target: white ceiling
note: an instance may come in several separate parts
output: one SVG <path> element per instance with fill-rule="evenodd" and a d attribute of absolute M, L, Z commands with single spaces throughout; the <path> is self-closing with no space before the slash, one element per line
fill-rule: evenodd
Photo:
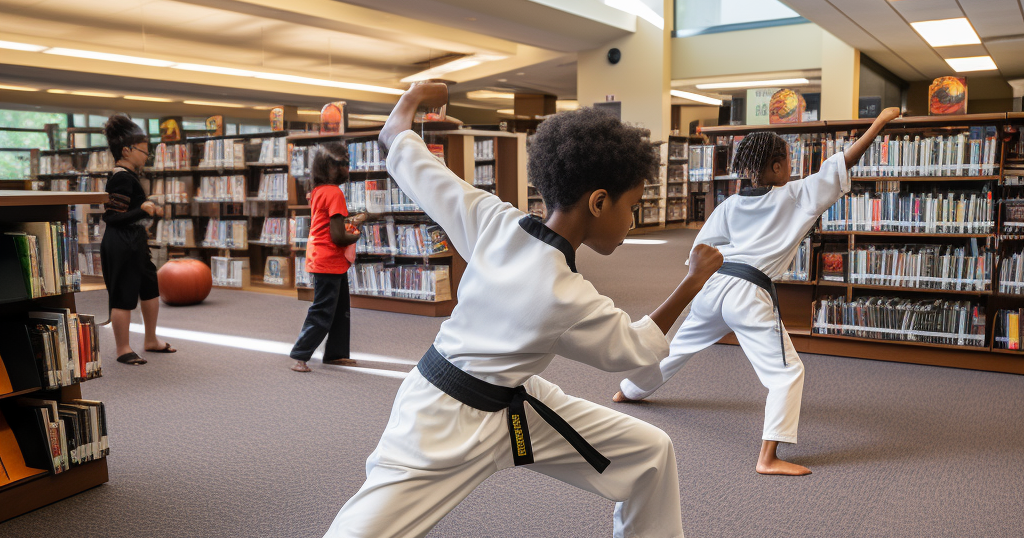
<path fill-rule="evenodd" d="M 1024 77 L 1024 7 L 1021 0 L 780 0 L 792 9 L 870 57 L 906 81 L 925 80 L 941 76 L 956 74 L 943 59 L 967 56 L 990 55 L 999 68 L 998 72 L 974 72 L 967 75 L 998 75 L 1009 79 Z M 967 17 L 983 42 L 979 45 L 931 48 L 911 26 L 910 22 Z"/>

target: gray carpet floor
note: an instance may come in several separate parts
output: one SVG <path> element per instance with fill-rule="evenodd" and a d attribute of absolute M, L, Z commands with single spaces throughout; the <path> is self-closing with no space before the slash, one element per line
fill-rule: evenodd
<path fill-rule="evenodd" d="M 809 477 L 765 477 L 754 472 L 766 392 L 737 346 L 714 346 L 698 356 L 647 404 L 615 407 L 663 428 L 675 440 L 684 527 L 688 537 L 1015 537 L 1024 535 L 1024 379 L 1019 376 L 804 354 L 807 373 L 799 444 L 783 448 L 782 455 L 814 470 Z M 312 374 L 292 373 L 288 358 L 269 347 L 253 350 L 175 338 L 177 355 L 148 355 L 149 365 L 134 368 L 112 361 L 112 334 L 104 328 L 105 376 L 82 385 L 85 396 L 107 402 L 111 447 L 109 483 L 0 525 L 0 538 L 107 537 L 319 537 L 364 479 L 364 461 L 383 431 L 400 380 L 316 363 Z M 613 503 L 524 469 L 510 469 L 491 477 L 438 525 L 430 537 L 610 537 Z M 663 245 L 625 245 L 607 259 L 584 248 L 579 253 L 579 270 L 630 314 L 638 317 L 653 309 L 686 272 L 682 263 L 695 232 L 682 230 L 641 236 L 669 241 Z M 291 344 L 309 304 L 274 295 L 215 290 L 204 304 L 185 308 L 162 307 L 160 326 Z M 416 360 L 430 344 L 441 320 L 360 310 L 353 311 L 353 351 Z M 544 375 L 572 394 L 609 405 L 620 376 L 558 359 Z M 105 292 L 88 292 L 77 296 L 81 312 L 105 313 Z M 408 365 L 381 365 L 392 370 L 410 370 Z M 138 350 L 142 335 L 132 334 Z"/>

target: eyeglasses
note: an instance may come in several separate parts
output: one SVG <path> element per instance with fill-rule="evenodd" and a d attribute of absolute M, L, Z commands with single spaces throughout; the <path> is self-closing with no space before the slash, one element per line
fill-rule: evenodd
<path fill-rule="evenodd" d="M 128 149 L 138 151 L 145 154 L 147 158 L 153 156 L 152 153 L 143 150 L 134 146 L 128 146 Z"/>

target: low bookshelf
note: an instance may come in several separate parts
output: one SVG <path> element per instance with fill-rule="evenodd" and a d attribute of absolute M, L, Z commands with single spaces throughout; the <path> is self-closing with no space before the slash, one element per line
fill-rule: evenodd
<path fill-rule="evenodd" d="M 0 330 L 3 340 L 0 347 L 0 519 L 4 521 L 108 482 L 107 463 L 103 449 L 84 458 L 85 453 L 68 448 L 82 439 L 78 419 L 65 416 L 68 408 L 83 408 L 81 382 L 99 376 L 99 352 L 94 321 L 76 313 L 74 293 L 80 289 L 73 226 L 67 226 L 70 206 L 100 204 L 107 200 L 106 193 L 90 193 L 0 190 Z M 52 326 L 55 343 L 57 332 L 64 328 L 68 343 L 75 337 L 78 347 L 68 347 L 70 359 L 58 364 L 53 348 L 44 348 L 36 330 L 44 325 Z M 48 416 L 34 406 L 41 400 L 60 407 L 60 426 L 51 420 L 48 436 L 41 416 Z M 17 245 L 21 243 L 38 246 L 36 257 L 30 257 Z M 106 434 L 106 423 L 104 418 L 97 426 Z M 46 313 L 54 317 L 48 321 L 39 321 Z M 95 417 L 106 415 L 97 409 Z"/>
<path fill-rule="evenodd" d="M 824 214 L 810 234 L 806 264 L 810 267 L 801 282 L 777 282 L 782 317 L 796 349 L 802 352 L 990 371 L 1024 374 L 1024 205 L 1024 147 L 1020 133 L 1024 118 L 1017 113 L 899 118 L 889 124 L 850 175 L 852 191 Z M 795 180 L 817 171 L 824 159 L 845 147 L 870 126 L 871 119 L 761 126 L 724 126 L 703 128 L 701 133 L 708 138 L 705 172 L 713 178 L 706 209 L 708 213 L 744 182 L 730 175 L 731 157 L 744 134 L 765 129 L 779 133 L 788 142 Z M 737 344 L 731 334 L 722 343 Z"/>

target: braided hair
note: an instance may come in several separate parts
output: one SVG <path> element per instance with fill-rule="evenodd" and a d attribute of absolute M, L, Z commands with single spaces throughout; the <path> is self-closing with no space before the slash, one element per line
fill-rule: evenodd
<path fill-rule="evenodd" d="M 347 143 L 336 141 L 321 144 L 310 167 L 313 187 L 332 183 L 330 172 L 330 167 L 335 166 L 341 167 L 337 176 L 339 183 L 347 181 L 349 176 L 349 156 Z"/>
<path fill-rule="evenodd" d="M 740 177 L 749 178 L 754 187 L 762 186 L 761 181 L 765 172 L 776 162 L 783 161 L 788 158 L 788 147 L 785 141 L 776 133 L 767 131 L 758 131 L 746 135 L 740 142 L 737 147 L 733 162 L 733 172 Z"/>
<path fill-rule="evenodd" d="M 148 137 L 138 125 L 126 114 L 115 114 L 110 116 L 104 126 L 104 133 L 107 139 L 109 148 L 115 160 L 123 159 L 123 149 L 142 142 L 148 142 Z"/>

